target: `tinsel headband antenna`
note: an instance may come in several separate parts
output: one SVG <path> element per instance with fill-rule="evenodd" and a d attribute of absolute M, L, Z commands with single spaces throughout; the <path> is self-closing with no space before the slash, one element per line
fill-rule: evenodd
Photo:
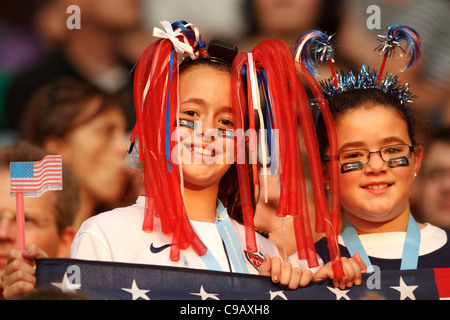
<path fill-rule="evenodd" d="M 416 31 L 409 27 L 404 25 L 396 24 L 389 27 L 385 35 L 380 35 L 378 36 L 384 40 L 376 39 L 383 43 L 374 49 L 379 51 L 381 56 L 383 53 L 383 60 L 379 71 L 377 80 L 375 85 L 379 85 L 386 63 L 387 59 L 392 57 L 395 53 L 396 49 L 399 48 L 406 54 L 406 50 L 401 47 L 400 42 L 402 40 L 406 41 L 408 45 L 410 53 L 410 59 L 408 63 L 405 68 L 400 71 L 404 71 L 409 68 L 420 58 L 422 50 L 419 38 L 419 36 Z"/>
<path fill-rule="evenodd" d="M 330 41 L 333 35 L 329 36 L 322 32 L 317 30 L 313 30 L 304 33 L 299 36 L 295 46 L 294 57 L 296 61 L 302 61 L 309 72 L 315 76 L 319 75 L 316 69 L 319 61 L 321 62 L 328 61 L 335 86 L 337 87 L 336 73 L 334 67 L 334 49 L 331 44 Z"/>

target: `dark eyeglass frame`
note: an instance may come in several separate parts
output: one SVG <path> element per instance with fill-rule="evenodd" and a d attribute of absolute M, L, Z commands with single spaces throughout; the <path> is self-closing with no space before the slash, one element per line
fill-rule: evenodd
<path fill-rule="evenodd" d="M 381 148 L 377 151 L 371 151 L 367 149 L 352 149 L 339 152 L 337 157 L 341 166 L 342 165 L 354 162 L 353 161 L 349 161 L 344 163 L 342 163 L 341 158 L 341 154 L 345 152 L 360 151 L 367 152 L 366 162 L 362 161 L 360 162 L 364 165 L 365 165 L 369 162 L 371 153 L 372 154 L 379 154 L 381 159 L 385 162 L 387 162 L 392 159 L 387 159 L 387 160 L 383 158 L 382 150 L 384 149 L 393 147 L 398 146 L 407 146 L 409 149 L 409 154 L 406 158 L 410 158 L 411 154 L 415 151 L 415 147 L 414 145 L 402 144 L 391 144 L 393 145 L 388 145 Z M 324 156 L 321 161 L 327 162 L 331 160 L 331 156 Z"/>

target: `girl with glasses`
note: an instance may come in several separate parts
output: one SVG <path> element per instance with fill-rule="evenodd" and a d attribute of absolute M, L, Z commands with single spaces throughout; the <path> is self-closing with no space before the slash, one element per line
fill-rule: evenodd
<path fill-rule="evenodd" d="M 395 25 L 390 27 L 379 49 L 386 56 L 379 72 L 363 66 L 358 73 L 332 73 L 334 77 L 322 82 L 323 91 L 334 119 L 338 143 L 337 155 L 331 156 L 324 122 L 319 112 L 317 127 L 318 139 L 323 162 L 325 186 L 329 185 L 331 161 L 338 161 L 340 168 L 339 178 L 342 213 L 347 221 L 338 239 L 340 251 L 344 257 L 359 253 L 366 265 L 368 272 L 373 272 L 376 266 L 382 270 L 398 270 L 450 267 L 450 231 L 425 223 L 416 223 L 410 207 L 410 198 L 413 184 L 419 172 L 423 155 L 423 148 L 418 142 L 415 132 L 417 127 L 410 104 L 413 97 L 407 85 L 401 85 L 397 77 L 387 74 L 383 75 L 384 62 L 393 54 L 393 49 L 405 40 L 409 46 L 411 58 L 408 68 L 419 56 L 421 49 L 417 32 L 406 26 Z M 317 252 L 325 263 L 329 260 L 326 238 L 315 243 Z M 308 59 L 302 59 L 307 66 Z M 323 58 L 332 60 L 331 56 Z"/>

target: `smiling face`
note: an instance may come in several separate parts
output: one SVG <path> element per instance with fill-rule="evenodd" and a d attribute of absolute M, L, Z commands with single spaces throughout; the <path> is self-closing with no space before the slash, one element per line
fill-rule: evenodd
<path fill-rule="evenodd" d="M 386 226 L 385 222 L 408 218 L 410 212 L 409 199 L 414 178 L 414 172 L 418 172 L 421 160 L 421 149 L 419 146 L 409 159 L 409 166 L 390 168 L 387 162 L 383 161 L 378 153 L 371 154 L 369 162 L 360 170 L 340 174 L 341 198 L 342 206 L 350 222 L 358 229 L 358 225 L 370 225 L 379 227 Z M 338 139 L 338 152 L 353 149 L 366 149 L 370 151 L 376 151 L 385 146 L 393 144 L 412 144 L 409 136 L 406 122 L 393 109 L 383 106 L 377 105 L 369 108 L 359 107 L 348 110 L 336 119 L 336 127 Z"/>
<path fill-rule="evenodd" d="M 234 161 L 232 152 L 234 140 L 222 137 L 218 130 L 233 130 L 233 124 L 230 93 L 230 75 L 228 71 L 220 70 L 204 65 L 188 68 L 180 74 L 180 118 L 192 124 L 196 128 L 182 128 L 182 140 L 181 145 L 183 160 L 183 171 L 185 187 L 197 189 L 212 186 L 218 186 L 221 179 Z"/>

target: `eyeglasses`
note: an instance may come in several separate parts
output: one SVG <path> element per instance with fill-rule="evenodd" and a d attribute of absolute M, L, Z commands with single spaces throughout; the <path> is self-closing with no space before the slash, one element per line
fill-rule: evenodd
<path fill-rule="evenodd" d="M 363 166 L 369 162 L 370 156 L 372 154 L 379 154 L 382 160 L 388 163 L 389 167 L 408 166 L 409 164 L 408 159 L 414 150 L 414 146 L 406 144 L 394 144 L 383 147 L 378 151 L 370 151 L 366 149 L 356 149 L 341 151 L 338 155 L 338 159 L 341 166 L 341 172 L 345 172 L 357 170 L 361 170 Z M 328 156 L 323 158 L 323 161 L 330 161 L 330 157 Z"/>

